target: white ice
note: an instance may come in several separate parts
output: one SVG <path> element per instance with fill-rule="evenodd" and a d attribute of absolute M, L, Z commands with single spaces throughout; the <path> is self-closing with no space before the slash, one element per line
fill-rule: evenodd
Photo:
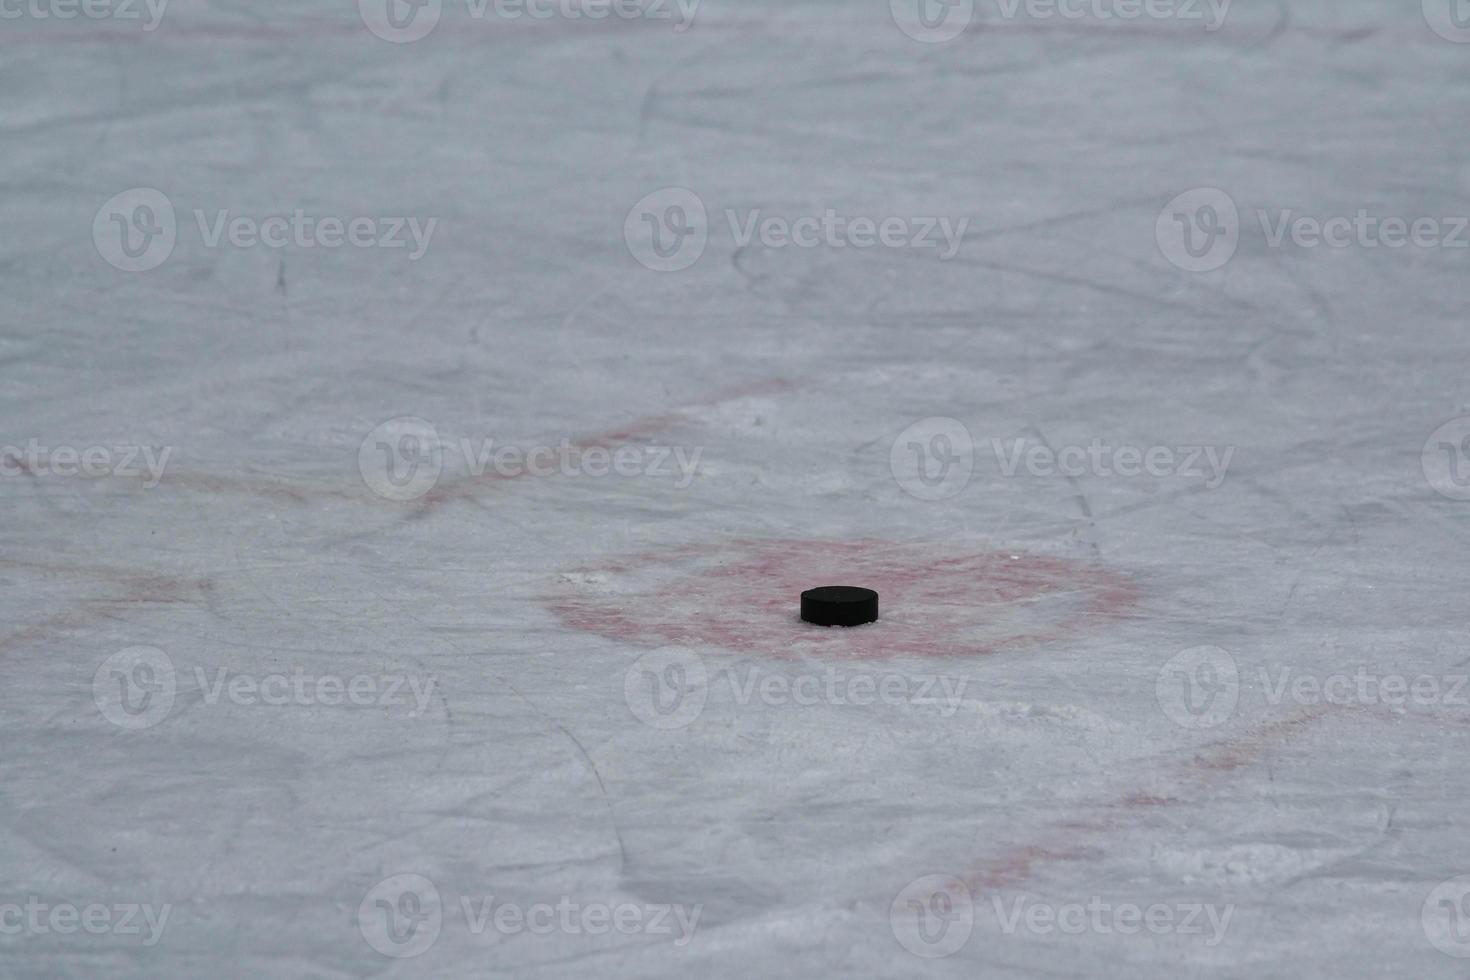
<path fill-rule="evenodd" d="M 406 44 L 350 1 L 173 0 L 152 27 L 147 3 L 63 19 L 68 0 L 0 0 L 0 501 L 0 664 L 0 975 L 8 977 L 1333 977 L 1462 977 L 1470 967 L 1470 768 L 1470 668 L 1468 250 L 1455 246 L 1455 217 L 1470 214 L 1470 44 L 1455 41 L 1456 1 L 1235 0 L 1218 30 L 1184 16 L 1105 17 L 1130 0 L 1067 5 L 1078 17 L 989 0 L 928 11 L 971 19 L 955 38 L 914 40 L 904 1 L 702 0 L 692 18 L 548 16 L 429 0 L 434 30 Z M 802 633 L 785 579 L 764 595 L 756 553 L 817 562 L 834 541 L 923 556 L 954 603 L 883 607 L 892 656 L 842 658 L 843 637 Z M 956 247 L 785 243 L 778 228 L 737 243 L 751 215 L 791 222 L 831 211 L 844 218 L 969 220 Z M 503 476 L 457 447 L 507 447 L 679 448 L 693 471 Z M 1131 598 L 1057 626 L 1097 596 L 1063 575 L 1047 593 L 980 607 L 944 560 L 972 553 L 1111 577 Z M 1176 195 L 1214 187 L 1239 208 L 1233 256 L 1200 272 L 1170 244 Z M 1228 466 L 1128 475 L 1089 459 L 1069 476 L 1044 466 L 1045 447 L 1230 451 Z M 1423 243 L 1272 241 L 1288 217 L 1433 219 Z M 858 677 L 963 685 L 957 702 L 802 700 L 782 685 Z M 646 217 L 675 223 L 704 206 L 709 239 L 689 268 L 659 272 Z M 688 682 L 694 665 L 708 673 L 695 714 L 651 725 L 639 684 Z M 357 244 L 328 248 L 267 217 L 370 219 Z M 974 471 L 934 493 L 904 466 L 912 425 L 921 452 Z M 1017 439 L 1044 464 L 1004 465 Z M 376 247 L 399 218 L 404 248 Z M 745 695 L 728 674 L 774 685 Z"/>

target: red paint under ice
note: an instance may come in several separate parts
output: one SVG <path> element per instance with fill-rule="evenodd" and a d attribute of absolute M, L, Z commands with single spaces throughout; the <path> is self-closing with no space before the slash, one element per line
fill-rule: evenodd
<path fill-rule="evenodd" d="M 921 543 L 877 541 L 742 540 L 669 549 L 588 566 L 567 574 L 559 591 L 548 599 L 548 607 L 570 626 L 641 646 L 678 645 L 719 647 L 743 654 L 779 656 L 795 654 L 842 659 L 880 659 L 898 656 L 947 657 L 990 654 L 1002 649 L 1060 640 L 1130 613 L 1137 594 L 1127 577 L 1083 560 Z M 807 588 L 838 584 L 865 586 L 880 593 L 880 622 L 851 629 L 817 627 L 799 621 L 799 594 Z"/>

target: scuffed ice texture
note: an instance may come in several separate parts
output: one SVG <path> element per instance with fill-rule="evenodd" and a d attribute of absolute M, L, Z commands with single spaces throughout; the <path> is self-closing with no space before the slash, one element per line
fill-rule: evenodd
<path fill-rule="evenodd" d="M 912 41 L 881 2 L 704 2 L 688 31 L 659 20 L 470 17 L 456 0 L 427 38 L 401 45 L 372 36 L 353 4 L 174 0 L 155 30 L 116 20 L 0 20 L 0 443 L 170 451 L 159 483 L 143 464 L 89 479 L 10 455 L 0 485 L 0 906 L 0 974 L 11 977 L 459 976 L 1458 977 L 1470 966 L 1440 950 L 1470 913 L 1433 889 L 1470 870 L 1465 820 L 1470 711 L 1453 679 L 1470 671 L 1470 504 L 1436 492 L 1420 463 L 1430 433 L 1469 410 L 1466 249 L 1273 246 L 1255 212 L 1445 218 L 1470 213 L 1470 47 L 1435 35 L 1416 3 L 1236 1 L 1219 31 L 1179 21 L 1007 18 L 993 1 L 950 43 Z M 970 219 L 959 249 L 739 246 L 724 213 Z M 254 218 L 312 216 L 437 219 L 426 250 L 208 245 L 219 212 Z M 1224 475 L 1004 472 L 1015 439 L 1033 445 L 1233 449 Z M 670 448 L 699 464 L 628 476 L 474 474 L 456 446 Z M 1239 247 L 1223 268 L 1194 274 L 1172 265 L 1154 237 L 1165 204 L 1196 187 L 1223 188 L 1240 208 Z M 663 187 L 688 187 L 708 209 L 709 244 L 687 270 L 645 269 L 624 240 L 630 208 Z M 115 269 L 93 238 L 99 208 L 130 188 L 156 188 L 175 210 L 175 247 L 151 272 Z M 475 929 L 484 904 L 700 909 L 692 937 L 670 931 Z M 960 421 L 975 444 L 968 484 L 937 501 L 894 478 L 894 440 L 930 416 Z M 404 415 L 424 419 L 446 445 L 440 477 L 405 501 L 374 493 L 373 458 L 418 423 L 358 450 L 378 425 Z M 1033 927 L 1023 910 L 1081 905 L 1229 909 L 1223 933 Z M 884 620 L 861 635 L 813 634 L 795 620 L 799 589 L 848 580 L 882 590 Z M 1289 686 L 1360 671 L 1443 682 L 1428 703 L 1314 698 Z M 168 909 L 161 934 L 27 925 L 34 904 Z M 949 875 L 918 907 L 974 917 L 967 941 L 945 958 L 916 956 L 906 886 Z M 364 705 L 249 690 L 274 675 L 376 685 Z M 1227 690 L 1234 665 L 1236 708 L 1180 716 L 1169 685 L 1182 676 L 1205 699 Z M 664 714 L 640 696 L 704 671 L 699 701 Z M 381 882 L 402 874 L 432 881 L 417 907 Z M 903 696 L 862 698 L 856 676 Z"/>

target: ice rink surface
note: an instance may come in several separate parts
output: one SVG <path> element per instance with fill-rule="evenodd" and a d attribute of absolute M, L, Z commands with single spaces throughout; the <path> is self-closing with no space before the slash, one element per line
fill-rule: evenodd
<path fill-rule="evenodd" d="M 0 975 L 11 977 L 1463 977 L 1470 973 L 1470 689 L 1470 419 L 1466 309 L 1470 12 L 1462 2 L 1234 2 L 1220 21 L 1207 3 L 937 3 L 709 1 L 611 13 L 432 0 L 423 5 L 175 0 L 166 7 L 0 2 L 0 465 L 0 596 Z M 797 621 L 799 591 L 836 582 L 880 590 L 881 622 L 834 632 Z"/>

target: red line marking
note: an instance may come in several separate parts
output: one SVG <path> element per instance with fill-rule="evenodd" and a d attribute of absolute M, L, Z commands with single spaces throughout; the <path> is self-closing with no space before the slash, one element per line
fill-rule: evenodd
<path fill-rule="evenodd" d="M 80 599 L 71 610 L 58 613 L 0 638 L 0 651 L 44 637 L 51 630 L 86 626 L 103 617 L 105 604 L 130 603 L 174 603 L 195 601 L 214 587 L 208 578 L 189 579 L 126 569 L 2 559 L 0 566 L 103 580 L 123 587 L 122 596 Z M 294 487 L 277 482 L 254 481 L 232 476 L 165 471 L 159 485 L 223 495 L 229 493 L 305 505 L 317 500 L 349 500 L 396 507 L 373 496 L 361 483 L 349 487 L 313 486 Z M 686 404 L 683 408 L 639 418 L 610 431 L 586 437 L 576 445 L 610 447 L 654 436 L 692 420 L 689 411 L 763 394 L 775 394 L 793 389 L 795 385 L 781 378 L 728 387 Z M 420 513 L 452 500 L 473 498 L 485 483 L 508 479 L 491 471 L 480 477 L 467 477 L 455 482 L 445 481 L 419 501 Z M 354 465 L 344 453 L 344 466 Z M 24 460 L 11 459 L 26 470 Z"/>
<path fill-rule="evenodd" d="M 110 609 L 120 604 L 171 604 L 196 601 L 214 589 L 214 582 L 206 576 L 184 577 L 108 567 L 6 559 L 2 559 L 0 568 L 24 569 L 45 574 L 59 574 L 86 580 L 97 580 L 117 587 L 122 591 L 109 595 L 95 596 L 80 600 L 69 610 L 51 615 L 40 621 L 0 638 L 0 650 L 16 648 L 49 635 L 55 630 L 82 628 L 106 617 Z"/>

